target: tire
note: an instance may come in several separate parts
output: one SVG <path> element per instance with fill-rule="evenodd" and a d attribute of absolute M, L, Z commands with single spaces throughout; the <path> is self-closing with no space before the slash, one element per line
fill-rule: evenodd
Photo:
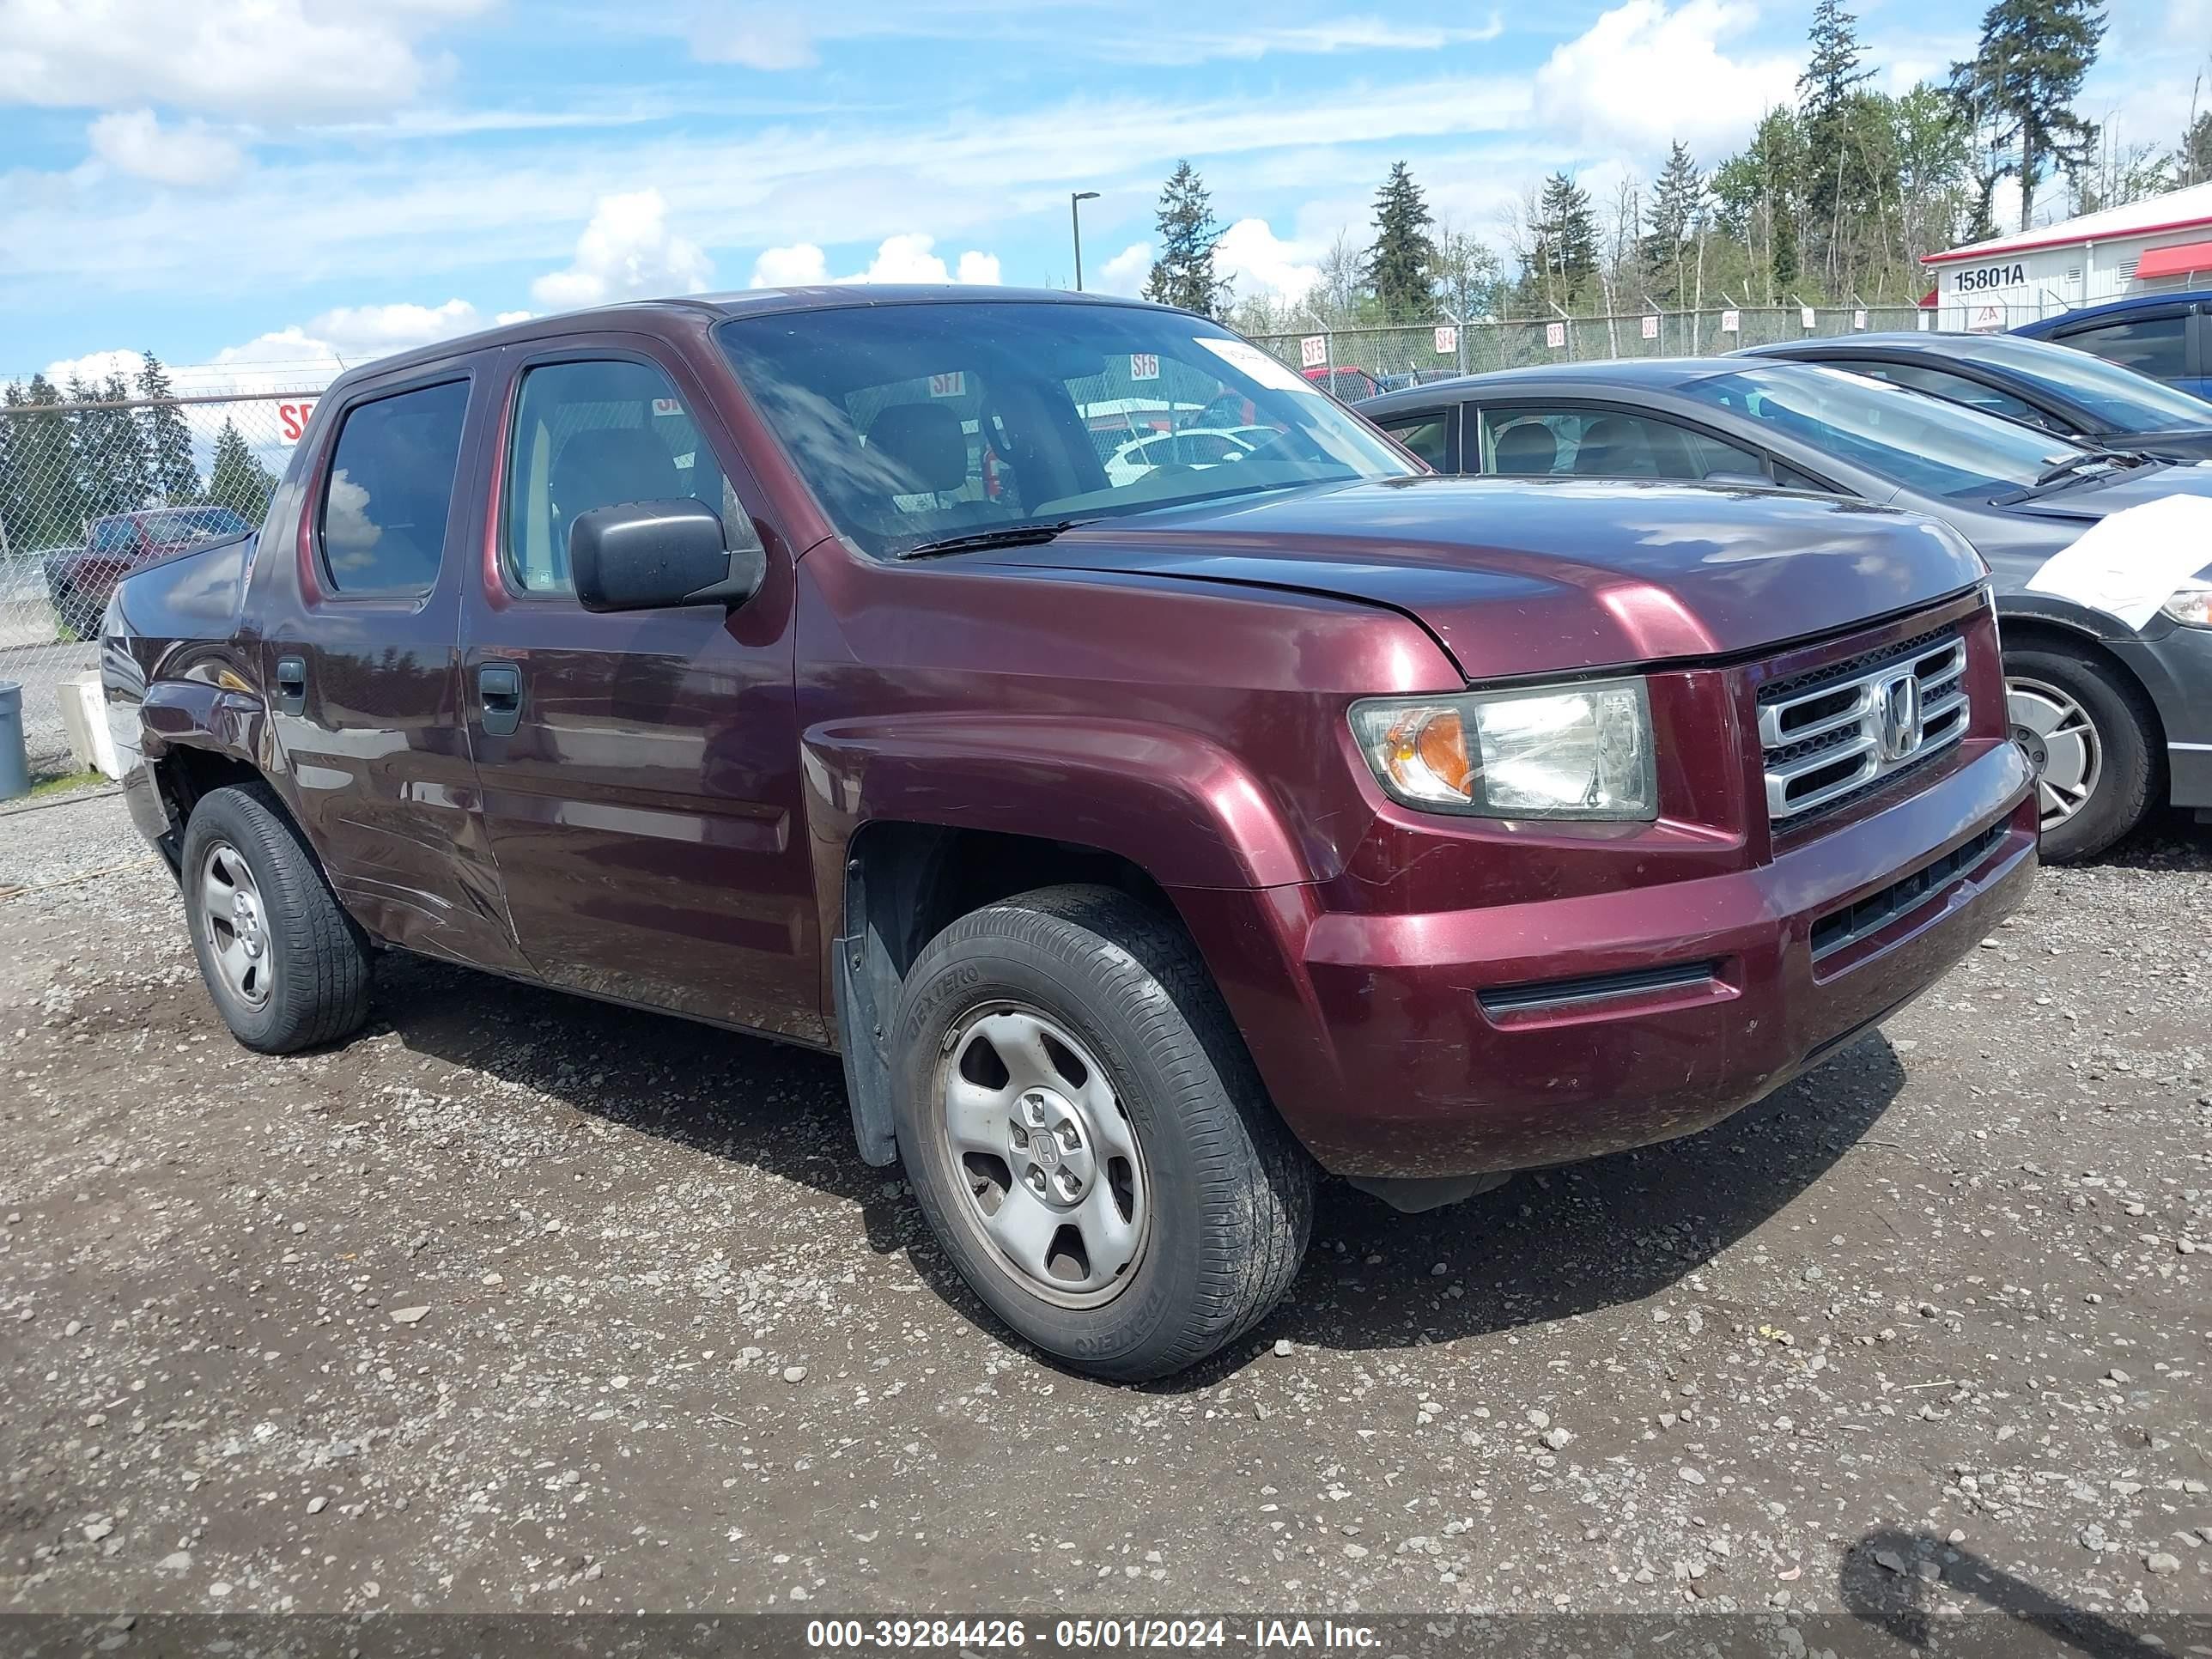
<path fill-rule="evenodd" d="M 358 1029 L 367 1018 L 372 961 L 366 937 L 337 903 L 303 836 L 266 786 L 254 782 L 216 789 L 198 801 L 187 823 L 180 869 L 188 925 L 201 975 L 219 1013 L 241 1045 L 261 1053 L 285 1054 L 337 1041 Z"/>
<path fill-rule="evenodd" d="M 1117 1382 L 1154 1380 L 1188 1367 L 1251 1329 L 1286 1292 L 1301 1263 L 1312 1222 L 1315 1168 L 1276 1115 L 1201 957 L 1177 925 L 1111 888 L 1060 885 L 994 903 L 957 921 L 924 949 L 902 987 L 892 1031 L 896 1126 L 905 1168 L 937 1238 L 968 1285 L 1018 1335 L 1073 1367 Z M 964 1145 L 957 1147 L 949 1101 L 958 1090 Z M 1020 1266 L 1000 1237 L 1016 1241 L 1030 1266 Z"/>
<path fill-rule="evenodd" d="M 2141 823 L 2157 799 L 2163 777 L 2162 758 L 2155 746 L 2156 719 L 2138 686 L 2105 663 L 2063 648 L 2027 646 L 2004 651 L 2009 726 L 2035 764 L 2043 815 L 2042 856 L 2053 864 L 2082 860 L 2101 853 Z"/>

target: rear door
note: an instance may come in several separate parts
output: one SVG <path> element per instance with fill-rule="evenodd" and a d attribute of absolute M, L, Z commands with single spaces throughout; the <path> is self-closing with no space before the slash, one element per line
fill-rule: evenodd
<path fill-rule="evenodd" d="M 678 355 L 645 336 L 612 332 L 507 349 L 499 373 L 500 439 L 464 605 L 462 665 L 467 721 L 489 834 L 522 949 L 543 978 L 576 990 L 810 1041 L 821 1041 L 817 926 L 802 811 L 793 677 L 792 554 L 765 515 L 761 491 Z M 569 526 L 592 507 L 684 495 L 719 513 L 730 545 L 765 547 L 769 575 L 747 604 L 593 615 L 577 603 L 566 556 Z"/>
<path fill-rule="evenodd" d="M 455 653 L 461 580 L 469 563 L 459 479 L 477 471 L 471 399 L 479 395 L 477 365 L 464 359 L 362 383 L 331 410 L 307 471 L 293 546 L 263 546 L 259 559 L 293 558 L 295 580 L 258 584 L 265 599 L 260 664 L 294 808 L 349 910 L 380 938 L 408 948 L 506 971 L 522 971 L 490 858 L 462 723 Z"/>

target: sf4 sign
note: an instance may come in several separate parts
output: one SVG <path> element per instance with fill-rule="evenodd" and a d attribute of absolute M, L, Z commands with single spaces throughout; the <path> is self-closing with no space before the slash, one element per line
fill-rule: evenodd
<path fill-rule="evenodd" d="M 302 436 L 315 404 L 315 399 L 279 402 L 277 408 L 281 440 L 285 442 L 295 442 Z"/>

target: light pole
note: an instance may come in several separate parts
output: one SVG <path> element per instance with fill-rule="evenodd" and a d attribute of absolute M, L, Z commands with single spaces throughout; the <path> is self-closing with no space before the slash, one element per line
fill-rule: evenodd
<path fill-rule="evenodd" d="M 1083 284 L 1079 216 L 1079 204 L 1082 201 L 1098 198 L 1099 191 L 1089 191 L 1071 193 L 1071 224 L 1073 246 L 1075 279 L 1074 285 L 1076 291 L 1082 291 Z"/>

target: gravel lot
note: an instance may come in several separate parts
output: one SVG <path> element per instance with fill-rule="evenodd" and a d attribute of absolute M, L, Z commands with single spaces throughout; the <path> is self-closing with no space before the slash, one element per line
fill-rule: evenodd
<path fill-rule="evenodd" d="M 981 1327 L 899 1183 L 856 1162 L 834 1061 L 402 958 L 382 963 L 372 1028 L 342 1050 L 283 1061 L 249 1056 L 224 1035 L 194 975 L 174 893 L 108 794 L 0 819 L 0 1358 L 8 1407 L 0 1425 L 0 1607 L 21 1611 L 698 1608 L 919 1611 L 1833 1609 L 1883 1596 L 1940 1610 L 2034 1597 L 2112 1620 L 2212 1611 L 2212 831 L 2172 823 L 2091 869 L 2046 873 L 2029 909 L 1881 1036 L 1713 1132 L 1662 1148 L 1521 1179 L 1458 1208 L 1410 1219 L 1332 1185 L 1293 1298 L 1240 1348 L 1173 1385 L 1119 1390 L 1058 1372 Z"/>

